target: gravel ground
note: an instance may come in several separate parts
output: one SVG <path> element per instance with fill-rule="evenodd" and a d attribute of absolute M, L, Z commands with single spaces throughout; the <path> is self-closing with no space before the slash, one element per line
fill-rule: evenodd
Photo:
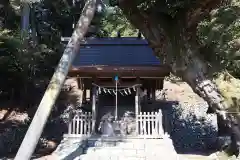
<path fill-rule="evenodd" d="M 192 153 L 205 152 L 210 150 L 215 149 L 217 138 L 217 118 L 215 114 L 206 114 L 208 107 L 207 103 L 201 99 L 198 95 L 195 94 L 189 86 L 185 83 L 180 83 L 176 84 L 168 81 L 164 83 L 164 89 L 166 94 L 166 98 L 167 102 L 165 102 L 163 111 L 168 120 L 169 126 L 168 130 L 174 143 L 175 148 L 178 153 Z"/>
<path fill-rule="evenodd" d="M 197 106 L 183 106 L 180 104 L 174 104 L 164 113 L 167 114 L 167 118 L 170 122 L 170 127 L 169 131 L 172 139 L 173 139 L 174 145 L 177 151 L 181 153 L 188 152 L 204 152 L 211 149 L 215 149 L 217 138 L 217 119 L 215 115 L 209 115 L 203 114 L 204 112 L 204 104 L 199 104 L 199 107 Z M 188 107 L 190 108 L 192 107 L 196 108 L 196 113 L 189 111 Z"/>

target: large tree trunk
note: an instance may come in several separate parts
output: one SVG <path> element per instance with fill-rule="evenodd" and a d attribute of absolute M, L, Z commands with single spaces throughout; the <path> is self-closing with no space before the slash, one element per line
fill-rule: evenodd
<path fill-rule="evenodd" d="M 26 44 L 26 40 L 28 36 L 29 30 L 30 29 L 29 26 L 30 22 L 29 24 L 30 20 L 30 3 L 26 1 L 24 1 L 21 6 L 22 10 L 21 17 L 21 38 L 24 44 L 25 42 Z"/>
<path fill-rule="evenodd" d="M 231 143 L 228 147 L 232 153 L 236 155 L 240 158 L 240 129 L 236 117 L 231 114 L 228 114 L 226 110 L 228 107 L 225 102 L 223 97 L 220 93 L 215 83 L 212 82 L 211 79 L 206 76 L 207 75 L 207 71 L 206 69 L 207 65 L 205 61 L 203 60 L 198 56 L 193 53 L 197 52 L 190 49 L 192 48 L 188 48 L 188 52 L 190 52 L 193 54 L 188 55 L 188 57 L 185 57 L 187 61 L 187 65 L 185 69 L 179 72 L 175 73 L 184 80 L 191 86 L 195 93 L 196 93 L 204 99 L 209 105 L 211 111 L 216 113 L 218 118 L 218 127 L 219 131 L 223 130 L 228 133 L 231 138 Z"/>
<path fill-rule="evenodd" d="M 49 116 L 52 108 L 59 94 L 69 70 L 71 64 L 75 56 L 79 51 L 80 47 L 80 43 L 84 36 L 87 32 L 89 25 L 94 15 L 96 6 L 96 0 L 87 0 L 81 16 L 69 42 L 67 46 L 52 78 L 47 89 L 37 110 L 27 132 L 14 160 L 30 160 L 31 156 L 34 151 Z"/>
<path fill-rule="evenodd" d="M 232 127 L 236 125 L 235 124 L 232 118 L 232 116 L 226 113 L 227 106 L 215 83 L 214 84 L 209 74 L 208 65 L 206 61 L 202 58 L 196 45 L 191 36 L 189 39 L 189 35 L 186 31 L 185 27 L 181 25 L 181 19 L 176 19 L 175 20 L 168 19 L 169 17 L 159 15 L 155 15 L 141 11 L 137 7 L 137 6 L 133 1 L 129 2 L 124 1 L 120 1 L 119 6 L 130 21 L 135 27 L 141 30 L 145 37 L 148 41 L 150 45 L 154 50 L 157 56 L 161 57 L 160 59 L 172 67 L 172 72 L 176 75 L 180 77 L 190 85 L 195 93 L 196 93 L 201 97 L 208 103 L 211 110 L 217 114 L 218 118 L 222 120 L 221 122 L 228 128 L 230 133 L 235 141 L 233 143 L 239 148 L 240 146 L 236 145 L 240 138 L 239 131 L 236 131 L 237 127 Z"/>
<path fill-rule="evenodd" d="M 32 34 L 33 45 L 36 46 L 38 42 L 37 34 L 36 21 L 35 8 L 35 4 L 32 4 L 32 6 L 30 11 L 30 15 L 31 19 L 30 17 L 31 21 L 30 19 L 31 25 L 32 33 L 31 36 Z"/>

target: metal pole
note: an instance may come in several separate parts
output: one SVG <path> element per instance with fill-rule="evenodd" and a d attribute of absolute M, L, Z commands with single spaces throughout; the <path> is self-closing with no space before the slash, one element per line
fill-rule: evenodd
<path fill-rule="evenodd" d="M 115 109 L 115 120 L 117 120 L 118 111 L 116 110 L 118 109 L 117 106 L 117 100 L 118 96 L 116 95 L 118 95 L 117 88 L 117 83 L 118 81 L 116 79 L 116 93 L 115 102 L 116 100 Z"/>

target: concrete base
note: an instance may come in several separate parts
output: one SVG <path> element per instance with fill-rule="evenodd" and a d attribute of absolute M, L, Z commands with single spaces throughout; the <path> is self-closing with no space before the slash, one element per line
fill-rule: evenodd
<path fill-rule="evenodd" d="M 133 136 L 129 137 L 105 137 L 96 135 L 87 137 L 68 137 L 66 134 L 64 139 L 53 154 L 58 156 L 60 160 L 100 160 L 98 159 L 110 160 L 114 159 L 121 160 L 156 160 L 160 159 L 177 160 L 179 159 L 177 154 L 174 149 L 171 139 L 166 136 L 162 139 L 155 139 L 141 138 Z"/>

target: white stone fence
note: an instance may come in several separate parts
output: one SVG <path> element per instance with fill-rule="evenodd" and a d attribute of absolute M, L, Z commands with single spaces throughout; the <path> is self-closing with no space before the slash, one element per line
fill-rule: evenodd
<path fill-rule="evenodd" d="M 87 136 L 91 135 L 94 128 L 95 121 L 93 120 L 92 113 L 90 112 L 79 112 L 81 113 L 77 113 L 69 123 L 68 130 L 68 136 Z"/>
<path fill-rule="evenodd" d="M 162 137 L 164 133 L 162 125 L 162 113 L 160 109 L 158 112 L 140 112 L 136 117 L 136 131 L 137 137 L 152 138 L 162 138 Z M 73 118 L 69 123 L 68 130 L 68 135 L 66 136 L 75 137 L 90 136 L 93 132 L 95 128 L 95 120 L 93 120 L 93 117 L 91 112 L 80 112 L 75 114 Z"/>
<path fill-rule="evenodd" d="M 162 113 L 160 109 L 158 112 L 140 112 L 138 116 L 137 114 L 136 120 L 137 124 L 136 127 L 137 134 L 139 137 L 154 138 L 163 138 L 161 137 L 165 134 L 164 133 L 162 125 Z"/>

